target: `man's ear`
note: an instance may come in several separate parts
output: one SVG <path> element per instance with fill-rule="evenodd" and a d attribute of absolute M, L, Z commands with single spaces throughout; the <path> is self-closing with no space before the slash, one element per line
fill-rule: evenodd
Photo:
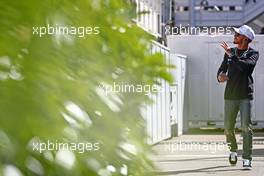
<path fill-rule="evenodd" d="M 244 38 L 243 41 L 244 44 L 248 44 L 249 43 L 249 39 L 248 38 Z"/>

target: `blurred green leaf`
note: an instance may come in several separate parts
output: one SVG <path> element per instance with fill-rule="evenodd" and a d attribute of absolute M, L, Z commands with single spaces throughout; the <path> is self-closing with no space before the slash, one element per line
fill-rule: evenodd
<path fill-rule="evenodd" d="M 153 166 L 149 158 L 151 151 L 146 142 L 145 123 L 140 114 L 140 106 L 149 99 L 144 94 L 135 92 L 112 94 L 108 96 L 103 95 L 98 86 L 103 82 L 113 86 L 113 83 L 152 84 L 159 78 L 171 80 L 171 76 L 166 72 L 168 68 L 161 55 L 151 55 L 148 51 L 152 38 L 132 22 L 132 18 L 135 17 L 135 5 L 129 1 L 121 0 L 55 0 L 35 1 L 31 0 L 15 1 L 2 0 L 0 4 L 0 131 L 0 168 L 6 172 L 20 172 L 24 175 L 47 175 L 51 176 L 72 175 L 145 175 L 152 170 Z M 101 33 L 97 35 L 93 34 L 82 37 L 74 35 L 45 35 L 41 37 L 33 34 L 33 28 L 48 25 L 59 25 L 80 27 L 85 26 L 98 27 Z M 99 144 L 99 150 L 87 151 L 83 153 L 67 151 L 47 151 L 42 153 L 32 150 L 33 141 L 46 142 L 51 141 L 69 143 L 90 143 L 94 145 Z"/>

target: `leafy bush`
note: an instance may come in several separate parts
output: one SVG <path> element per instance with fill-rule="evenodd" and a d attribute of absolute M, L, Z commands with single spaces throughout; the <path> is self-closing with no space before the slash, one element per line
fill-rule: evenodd
<path fill-rule="evenodd" d="M 151 55 L 148 51 L 151 37 L 135 25 L 131 19 L 136 15 L 133 2 L 122 0 L 52 0 L 39 1 L 31 0 L 15 1 L 1 0 L 0 5 L 0 105 L 0 168 L 6 175 L 14 173 L 24 175 L 46 175 L 50 176 L 85 175 L 146 175 L 153 167 L 149 159 L 150 149 L 146 142 L 145 123 L 140 113 L 141 104 L 148 102 L 147 96 L 142 93 L 131 92 L 111 93 L 107 96 L 99 85 L 113 85 L 113 83 L 146 84 L 152 84 L 159 78 L 171 79 L 166 72 L 167 67 L 161 55 Z M 57 26 L 73 26 L 77 27 L 90 26 L 95 33 L 84 36 L 65 34 L 42 35 L 34 33 L 35 28 L 48 25 Z M 89 143 L 91 151 L 69 150 L 46 150 L 41 152 L 34 149 L 34 144 L 41 144 L 41 142 L 76 144 Z"/>

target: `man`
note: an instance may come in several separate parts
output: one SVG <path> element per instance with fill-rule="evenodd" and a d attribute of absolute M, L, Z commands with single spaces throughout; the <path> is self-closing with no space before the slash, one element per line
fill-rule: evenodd
<path fill-rule="evenodd" d="M 224 121 L 225 127 L 225 133 L 227 141 L 231 152 L 230 151 L 229 161 L 231 165 L 235 165 L 237 162 L 237 146 L 234 129 L 238 112 L 240 110 L 241 120 L 241 124 L 243 140 L 243 167 L 247 169 L 251 169 L 252 165 L 251 164 L 252 156 L 251 158 L 252 150 L 252 138 L 253 134 L 251 124 L 252 111 L 253 93 L 253 82 L 252 73 L 257 62 L 259 56 L 258 52 L 253 49 L 249 47 L 249 43 L 254 39 L 255 35 L 254 31 L 248 25 L 244 25 L 239 28 L 234 28 L 235 33 L 234 36 L 234 42 L 232 42 L 238 46 L 230 49 L 226 42 L 222 42 L 221 46 L 224 48 L 225 52 L 224 59 L 217 73 L 217 79 L 220 83 L 227 82 L 224 95 L 225 103 L 225 117 Z"/>

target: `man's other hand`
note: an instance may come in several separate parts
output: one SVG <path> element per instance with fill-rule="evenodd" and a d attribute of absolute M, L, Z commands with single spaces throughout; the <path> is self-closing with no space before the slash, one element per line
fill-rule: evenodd
<path fill-rule="evenodd" d="M 218 75 L 218 81 L 221 82 L 221 83 L 226 81 L 229 80 L 228 76 L 224 73 L 222 73 Z"/>

